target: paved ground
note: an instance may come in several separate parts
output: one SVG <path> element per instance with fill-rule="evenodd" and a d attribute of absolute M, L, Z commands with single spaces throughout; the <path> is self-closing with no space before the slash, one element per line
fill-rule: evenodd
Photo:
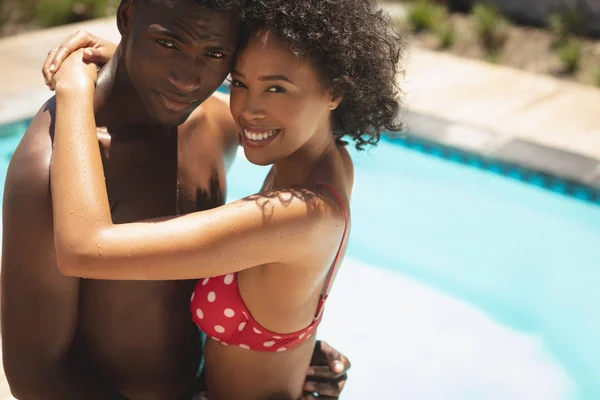
<path fill-rule="evenodd" d="M 120 38 L 113 18 L 107 18 L 83 23 L 64 26 L 2 39 L 0 39 L 0 69 L 2 73 L 0 79 L 0 124 L 31 117 L 51 94 L 45 85 L 41 73 L 41 67 L 48 51 L 78 29 L 84 29 L 116 41 Z"/>
<path fill-rule="evenodd" d="M 529 167 L 600 188 L 600 119 L 597 115 L 597 106 L 600 102 L 600 89 L 570 83 L 549 77 L 457 57 L 442 53 L 411 48 L 405 81 L 403 85 L 406 95 L 408 129 L 418 135 L 450 146 L 472 151 Z"/>

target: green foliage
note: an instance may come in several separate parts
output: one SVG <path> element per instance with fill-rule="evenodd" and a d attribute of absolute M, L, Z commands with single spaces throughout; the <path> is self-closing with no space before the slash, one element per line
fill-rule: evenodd
<path fill-rule="evenodd" d="M 508 21 L 506 19 L 494 5 L 482 3 L 477 3 L 473 9 L 473 13 L 475 20 L 476 31 L 481 44 L 488 54 L 488 56 L 493 56 L 499 53 L 506 42 L 507 36 Z"/>
<path fill-rule="evenodd" d="M 569 37 L 570 33 L 560 14 L 553 14 L 548 18 L 547 25 L 548 29 L 552 35 L 552 46 L 557 47 L 561 46 L 565 44 Z"/>
<path fill-rule="evenodd" d="M 557 53 L 560 59 L 563 66 L 565 72 L 572 74 L 579 68 L 582 56 L 581 45 L 578 41 L 574 39 L 569 39 L 565 44 L 561 46 L 557 49 Z"/>
<path fill-rule="evenodd" d="M 456 37 L 457 35 L 456 30 L 453 24 L 449 20 L 436 28 L 436 34 L 438 41 L 439 47 L 442 49 L 447 49 L 453 46 L 456 41 Z"/>
<path fill-rule="evenodd" d="M 594 85 L 598 87 L 600 87 L 600 67 L 597 67 L 594 74 Z"/>
<path fill-rule="evenodd" d="M 429 0 L 417 0 L 408 7 L 407 20 L 413 32 L 432 31 L 444 21 L 446 17 L 446 10 L 441 6 L 433 3 Z"/>
<path fill-rule="evenodd" d="M 6 13 L 4 7 L 4 1 L 2 0 L 0 0 L 0 27 L 1 29 L 6 22 Z"/>
<path fill-rule="evenodd" d="M 114 6 L 115 0 L 38 0 L 35 5 L 33 18 L 39 25 L 44 27 L 55 26 L 78 21 L 105 16 L 109 7 Z"/>
<path fill-rule="evenodd" d="M 561 13 L 561 18 L 568 32 L 575 35 L 581 35 L 585 33 L 585 22 L 582 13 L 576 8 L 571 8 Z"/>
<path fill-rule="evenodd" d="M 571 9 L 563 12 L 550 15 L 547 21 L 547 27 L 552 35 L 552 46 L 557 47 L 564 46 L 571 36 L 583 34 L 585 31 L 584 23 L 580 13 L 575 9 Z"/>

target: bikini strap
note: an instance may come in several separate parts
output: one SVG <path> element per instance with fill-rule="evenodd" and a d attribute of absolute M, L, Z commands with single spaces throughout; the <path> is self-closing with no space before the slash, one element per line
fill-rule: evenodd
<path fill-rule="evenodd" d="M 318 321 L 322 316 L 324 305 L 329 295 L 330 290 L 335 270 L 336 271 L 339 258 L 344 246 L 346 239 L 349 220 L 348 219 L 348 212 L 341 198 L 335 190 L 329 184 L 322 182 L 318 182 L 330 190 L 339 202 L 343 210 L 345 223 L 342 239 L 334 260 L 330 268 L 320 296 L 315 316 L 313 321 Z"/>

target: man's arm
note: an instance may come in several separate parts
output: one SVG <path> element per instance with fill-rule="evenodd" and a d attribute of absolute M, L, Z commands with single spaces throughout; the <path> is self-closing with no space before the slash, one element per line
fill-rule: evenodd
<path fill-rule="evenodd" d="M 351 366 L 350 361 L 342 354 L 332 347 L 326 342 L 317 340 L 315 346 L 309 369 L 308 370 L 301 400 L 330 399 L 328 400 L 338 399 L 342 391 L 347 380 L 347 373 Z"/>
<path fill-rule="evenodd" d="M 50 116 L 48 111 L 40 111 L 27 132 L 12 159 L 8 170 L 3 203 L 3 213 L 1 301 L 2 314 L 1 321 L 4 368 L 11 391 L 16 398 L 31 400 L 95 399 L 99 400 L 124 399 L 121 395 L 109 392 L 95 384 L 81 371 L 72 367 L 69 360 L 69 350 L 75 334 L 78 319 L 79 279 L 63 276 L 57 268 L 54 250 L 52 210 L 49 186 L 49 171 L 51 151 L 50 126 Z"/>

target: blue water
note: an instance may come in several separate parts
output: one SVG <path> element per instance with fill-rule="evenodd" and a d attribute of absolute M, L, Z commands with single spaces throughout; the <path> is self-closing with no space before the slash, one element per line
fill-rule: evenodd
<path fill-rule="evenodd" d="M 437 289 L 474 304 L 505 325 L 520 331 L 534 332 L 541 336 L 577 385 L 580 399 L 600 399 L 600 317 L 596 309 L 600 302 L 600 207 L 484 171 L 423 154 L 383 141 L 377 148 L 365 153 L 351 152 L 356 166 L 355 186 L 352 200 L 353 226 L 348 255 L 361 261 L 413 277 Z M 229 176 L 229 199 L 236 199 L 255 192 L 266 170 L 238 158 Z"/>
<path fill-rule="evenodd" d="M 22 136 L 28 127 L 29 121 L 24 121 L 2 126 L 0 126 L 0 191 L 3 192 L 8 166 L 13 153 L 20 141 Z"/>
<path fill-rule="evenodd" d="M 348 256 L 371 265 L 409 276 L 436 289 L 474 305 L 510 329 L 538 334 L 576 385 L 579 399 L 600 400 L 600 318 L 596 309 L 600 302 L 600 207 L 484 171 L 420 153 L 383 141 L 377 148 L 361 153 L 351 150 L 357 171 L 352 201 L 353 225 Z M 267 171 L 238 157 L 229 176 L 229 200 L 255 193 Z M 3 183 L 7 163 L 23 129 L 20 125 L 13 135 L 0 137 L 0 176 Z"/>

